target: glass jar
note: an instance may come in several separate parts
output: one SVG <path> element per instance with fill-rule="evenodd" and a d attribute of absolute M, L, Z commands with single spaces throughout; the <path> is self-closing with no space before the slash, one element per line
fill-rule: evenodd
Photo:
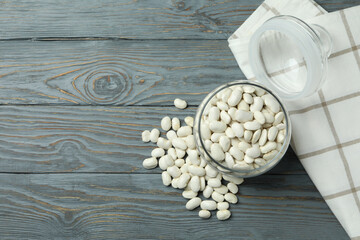
<path fill-rule="evenodd" d="M 327 70 L 327 60 L 331 52 L 332 41 L 328 32 L 322 27 L 318 25 L 309 25 L 297 18 L 292 16 L 278 16 L 270 19 L 258 28 L 252 36 L 249 45 L 249 64 L 255 76 L 256 80 L 260 82 L 277 93 L 283 100 L 294 100 L 306 97 L 316 92 L 320 87 L 325 78 Z"/>
<path fill-rule="evenodd" d="M 269 170 L 275 166 L 282 158 L 288 149 L 291 137 L 291 123 L 289 117 L 289 115 L 279 97 L 274 93 L 270 90 L 265 87 L 261 84 L 254 82 L 246 80 L 239 80 L 237 81 L 231 82 L 220 86 L 207 95 L 198 108 L 195 119 L 193 131 L 197 148 L 202 158 L 206 159 L 208 163 L 222 173 L 238 177 L 242 177 L 244 178 L 257 176 Z M 201 136 L 201 130 L 202 118 L 204 111 L 210 102 L 216 94 L 227 88 L 238 85 L 243 86 L 252 86 L 257 87 L 263 89 L 268 93 L 274 97 L 279 103 L 284 115 L 286 126 L 286 132 L 284 141 L 278 153 L 274 158 L 270 160 L 264 165 L 254 169 L 246 170 L 237 169 L 229 168 L 212 158 L 212 157 L 208 150 L 206 149 L 205 144 Z"/>
<path fill-rule="evenodd" d="M 285 106 L 284 101 L 300 99 L 308 96 L 316 92 L 320 87 L 325 78 L 327 70 L 327 59 L 330 54 L 332 44 L 331 37 L 325 29 L 317 25 L 309 25 L 297 18 L 290 16 L 278 16 L 270 19 L 257 29 L 250 40 L 249 47 L 249 63 L 255 77 L 255 81 L 241 80 L 222 85 L 211 92 L 207 95 L 198 108 L 194 124 L 194 132 L 197 148 L 203 158 L 207 160 L 210 165 L 225 174 L 244 178 L 257 176 L 268 171 L 276 165 L 284 156 L 289 146 L 291 138 L 291 124 L 289 116 Z M 251 85 L 255 87 L 261 88 L 274 97 L 280 105 L 285 117 L 286 125 L 286 135 L 283 143 L 277 155 L 275 156 L 264 165 L 254 169 L 246 170 L 229 168 L 220 163 L 212 158 L 201 137 L 201 133 L 200 128 L 203 114 L 206 107 L 214 96 L 221 91 L 234 85 Z"/>

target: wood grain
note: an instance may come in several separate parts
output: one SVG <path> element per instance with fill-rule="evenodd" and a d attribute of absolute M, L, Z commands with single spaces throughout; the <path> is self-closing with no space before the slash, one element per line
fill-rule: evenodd
<path fill-rule="evenodd" d="M 203 220 L 197 217 L 197 211 L 187 211 L 184 206 L 187 201 L 180 196 L 180 191 L 162 185 L 159 174 L 45 174 L 0 174 L 0 239 L 190 239 L 225 239 L 331 239 L 348 239 L 344 231 L 306 175 L 293 176 L 289 175 L 275 176 L 263 176 L 248 180 L 240 187 L 239 204 L 231 206 L 232 216 L 231 221 L 219 222 L 214 216 L 209 220 Z"/>
<path fill-rule="evenodd" d="M 180 97 L 188 100 L 190 105 L 198 105 L 207 93 L 221 84 L 234 80 L 244 78 L 225 41 L 214 41 L 210 40 L 198 41 L 181 40 L 177 41 L 55 41 L 47 42 L 13 41 L 0 42 L 0 104 L 45 104 L 68 105 L 172 105 L 175 98 Z"/>
<path fill-rule="evenodd" d="M 100 107 L 42 106 L 0 106 L 0 172 L 98 172 L 139 173 L 148 172 L 142 168 L 142 160 L 150 156 L 151 151 L 156 144 L 141 142 L 141 132 L 146 129 L 151 129 L 155 127 L 159 127 L 161 119 L 165 114 L 182 119 L 189 115 L 194 116 L 196 108 L 180 110 L 164 107 Z M 293 152 L 289 152 L 284 163 L 274 169 L 271 173 L 276 174 L 305 173 Z M 160 172 L 159 168 L 156 172 Z"/>
<path fill-rule="evenodd" d="M 262 0 L 243 1 L 227 0 L 201 0 L 195 1 L 187 0 L 168 0 L 164 1 L 152 0 L 141 1 L 131 0 L 84 0 L 80 1 L 64 0 L 60 1 L 50 0 L 19 0 L 15 1 L 0 1 L 0 39 L 29 38 L 39 38 L 86 37 L 142 39 L 227 39 L 249 16 L 262 2 Z M 352 6 L 359 4 L 356 0 L 345 1 L 337 0 L 317 0 L 319 4 L 329 11 Z"/>

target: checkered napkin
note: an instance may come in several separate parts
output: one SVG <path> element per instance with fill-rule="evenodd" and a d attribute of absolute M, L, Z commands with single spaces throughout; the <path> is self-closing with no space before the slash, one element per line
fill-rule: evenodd
<path fill-rule="evenodd" d="M 317 24 L 323 27 L 330 33 L 333 43 L 332 52 L 329 58 L 328 73 L 320 91 L 304 99 L 286 102 L 286 106 L 289 111 L 293 127 L 293 134 L 292 145 L 305 169 L 329 206 L 348 234 L 351 239 L 360 239 L 360 91 L 360 6 L 334 12 L 328 13 L 316 3 L 311 0 L 294 0 L 290 1 L 276 0 L 266 0 L 228 40 L 231 49 L 240 67 L 248 79 L 255 79 L 248 62 L 248 44 L 251 36 L 258 27 L 268 19 L 277 15 L 292 15 L 304 20 L 310 24 Z"/>

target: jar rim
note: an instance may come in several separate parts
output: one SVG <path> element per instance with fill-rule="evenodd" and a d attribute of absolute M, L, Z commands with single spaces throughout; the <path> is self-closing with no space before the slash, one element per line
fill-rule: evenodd
<path fill-rule="evenodd" d="M 262 174 L 268 171 L 277 165 L 285 154 L 290 144 L 291 134 L 291 123 L 289 115 L 284 105 L 279 98 L 277 94 L 268 89 L 260 83 L 247 80 L 237 80 L 222 85 L 218 87 L 211 92 L 207 95 L 199 106 L 197 110 L 194 125 L 193 133 L 195 137 L 195 141 L 197 149 L 201 156 L 203 158 L 213 167 L 224 174 L 233 174 L 238 177 L 248 178 L 249 177 L 254 177 Z M 262 89 L 273 96 L 277 100 L 280 105 L 281 109 L 284 113 L 284 117 L 286 122 L 286 134 L 284 142 L 281 148 L 278 153 L 274 158 L 270 160 L 264 165 L 254 169 L 249 170 L 245 170 L 229 168 L 223 165 L 211 157 L 211 154 L 206 150 L 204 142 L 201 136 L 201 122 L 204 111 L 207 106 L 211 100 L 216 94 L 225 89 L 236 85 L 249 85 L 257 87 Z"/>

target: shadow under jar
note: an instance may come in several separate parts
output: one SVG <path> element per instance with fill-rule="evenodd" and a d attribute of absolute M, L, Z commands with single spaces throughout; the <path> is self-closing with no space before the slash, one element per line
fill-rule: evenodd
<path fill-rule="evenodd" d="M 268 171 L 276 165 L 282 158 L 288 149 L 291 137 L 291 125 L 288 113 L 278 96 L 270 90 L 258 83 L 245 80 L 240 80 L 232 82 L 220 86 L 207 95 L 198 108 L 196 115 L 193 129 L 196 142 L 197 148 L 202 158 L 206 159 L 209 164 L 224 174 L 230 175 L 232 176 L 245 178 L 257 176 Z M 206 141 L 203 137 L 204 126 L 202 126 L 206 120 L 204 118 L 204 113 L 208 112 L 210 108 L 216 104 L 217 94 L 228 89 L 233 89 L 238 86 L 244 87 L 252 87 L 268 94 L 276 100 L 280 107 L 284 115 L 283 119 L 284 129 L 284 138 L 280 148 L 278 149 L 276 154 L 264 164 L 262 166 L 252 167 L 248 169 L 233 168 L 228 166 L 225 161 L 221 161 L 215 160 Z M 240 142 L 244 142 L 244 138 L 234 137 Z M 231 120 L 235 123 L 237 121 Z M 244 152 L 239 154 L 245 154 Z"/>

